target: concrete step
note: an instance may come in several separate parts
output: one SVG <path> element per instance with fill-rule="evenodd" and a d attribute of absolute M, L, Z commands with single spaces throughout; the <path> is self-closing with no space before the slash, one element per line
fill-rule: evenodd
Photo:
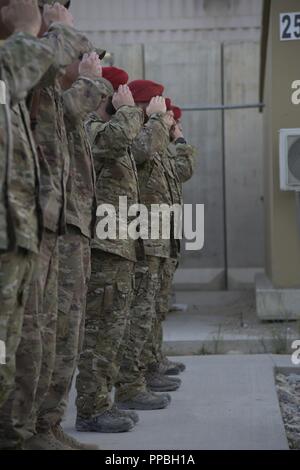
<path fill-rule="evenodd" d="M 164 325 L 164 347 L 167 353 L 171 355 L 227 354 L 229 353 L 258 354 L 268 353 L 279 354 L 291 353 L 293 341 L 300 338 L 300 323 L 295 321 L 262 322 L 257 317 L 256 313 L 254 292 L 235 292 L 176 292 L 176 303 L 182 310 L 169 313 Z"/>

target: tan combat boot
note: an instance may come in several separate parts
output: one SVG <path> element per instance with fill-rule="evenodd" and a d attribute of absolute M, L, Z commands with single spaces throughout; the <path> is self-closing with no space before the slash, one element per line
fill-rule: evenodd
<path fill-rule="evenodd" d="M 64 444 L 58 440 L 56 438 L 51 431 L 43 433 L 39 433 L 35 435 L 26 441 L 24 447 L 25 450 L 75 450 L 69 446 Z"/>
<path fill-rule="evenodd" d="M 66 446 L 71 447 L 72 450 L 100 450 L 98 446 L 94 444 L 89 444 L 81 443 L 71 436 L 65 433 L 63 429 L 60 425 L 58 425 L 52 428 L 52 430 L 53 434 L 57 440 L 61 443 Z"/>

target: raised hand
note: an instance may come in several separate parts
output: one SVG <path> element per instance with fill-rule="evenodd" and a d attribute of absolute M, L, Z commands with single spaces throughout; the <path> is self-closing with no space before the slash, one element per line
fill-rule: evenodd
<path fill-rule="evenodd" d="M 82 59 L 79 65 L 79 75 L 82 76 L 92 79 L 96 79 L 100 77 L 102 77 L 102 69 L 101 62 L 97 53 L 93 52 L 89 54 L 84 54 Z"/>
<path fill-rule="evenodd" d="M 10 0 L 9 4 L 1 9 L 1 14 L 2 20 L 4 24 L 8 31 L 12 32 L 25 32 L 30 34 L 34 36 L 37 36 L 40 30 L 42 21 L 40 12 L 38 6 L 37 0 Z"/>
<path fill-rule="evenodd" d="M 159 113 L 166 113 L 167 109 L 166 110 L 166 105 L 165 98 L 160 96 L 158 96 L 153 98 L 152 98 L 146 110 L 146 114 L 150 117 L 152 114 Z"/>
<path fill-rule="evenodd" d="M 43 17 L 44 22 L 47 28 L 54 22 L 59 22 L 67 25 L 68 26 L 74 26 L 74 20 L 73 16 L 68 9 L 67 9 L 62 5 L 56 2 L 53 6 L 45 4 L 44 6 Z"/>
<path fill-rule="evenodd" d="M 116 110 L 125 105 L 130 106 L 134 106 L 135 104 L 132 94 L 128 86 L 126 85 L 120 85 L 117 92 L 114 95 L 112 99 L 112 103 L 114 107 Z"/>

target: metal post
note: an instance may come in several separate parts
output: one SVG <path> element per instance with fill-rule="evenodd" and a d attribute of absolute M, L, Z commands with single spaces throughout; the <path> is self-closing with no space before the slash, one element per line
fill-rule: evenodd
<path fill-rule="evenodd" d="M 225 136 L 225 105 L 224 74 L 224 46 L 222 42 L 221 47 L 221 98 L 222 102 L 221 109 L 221 118 L 222 140 L 222 168 L 223 190 L 223 213 L 224 235 L 224 278 L 225 290 L 228 290 L 228 254 L 227 250 L 228 246 L 227 241 L 227 204 L 226 181 L 226 159 Z"/>
<path fill-rule="evenodd" d="M 261 109 L 265 107 L 265 103 L 251 103 L 249 104 L 238 104 L 228 105 L 224 104 L 218 105 L 209 105 L 203 106 L 205 105 L 193 106 L 183 106 L 180 108 L 184 111 L 219 111 L 241 109 Z"/>

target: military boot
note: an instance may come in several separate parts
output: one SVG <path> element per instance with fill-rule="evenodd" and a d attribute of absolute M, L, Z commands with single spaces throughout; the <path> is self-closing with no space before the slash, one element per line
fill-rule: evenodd
<path fill-rule="evenodd" d="M 82 418 L 77 415 L 76 424 L 76 430 L 80 432 L 89 432 L 110 433 L 114 433 L 127 432 L 134 428 L 135 424 L 129 417 L 117 416 L 112 410 L 108 410 L 92 418 Z"/>
<path fill-rule="evenodd" d="M 140 392 L 132 398 L 130 399 L 118 402 L 117 405 L 119 409 L 136 410 L 152 410 L 163 409 L 169 406 L 170 400 L 165 394 L 157 395 L 149 391 Z"/>
<path fill-rule="evenodd" d="M 184 363 L 178 362 L 170 361 L 166 356 L 160 364 L 158 370 L 161 374 L 166 375 L 178 375 L 185 370 L 186 367 Z"/>
<path fill-rule="evenodd" d="M 116 405 L 118 404 L 114 404 L 111 410 L 117 416 L 125 417 L 129 418 L 134 422 L 132 423 L 137 424 L 139 421 L 139 415 L 134 411 L 127 411 L 119 409 L 120 408 Z"/>
<path fill-rule="evenodd" d="M 155 393 L 150 390 L 148 391 L 151 392 L 153 395 L 162 397 L 162 396 L 166 398 L 169 402 L 170 404 L 172 399 L 170 394 L 168 393 Z"/>
<path fill-rule="evenodd" d="M 179 388 L 181 384 L 181 380 L 178 378 L 172 378 L 165 375 L 163 375 L 157 372 L 151 372 L 146 375 L 146 380 L 147 386 L 151 391 L 158 392 L 164 392 L 175 391 Z"/>
<path fill-rule="evenodd" d="M 58 425 L 54 427 L 53 426 L 52 431 L 54 436 L 58 441 L 74 450 L 100 450 L 98 446 L 94 444 L 88 444 L 82 443 L 78 441 L 70 435 L 66 434 L 60 425 Z"/>
<path fill-rule="evenodd" d="M 65 444 L 59 440 L 57 440 L 51 431 L 43 433 L 39 433 L 35 435 L 26 441 L 24 447 L 25 450 L 75 450 L 67 444 Z"/>

